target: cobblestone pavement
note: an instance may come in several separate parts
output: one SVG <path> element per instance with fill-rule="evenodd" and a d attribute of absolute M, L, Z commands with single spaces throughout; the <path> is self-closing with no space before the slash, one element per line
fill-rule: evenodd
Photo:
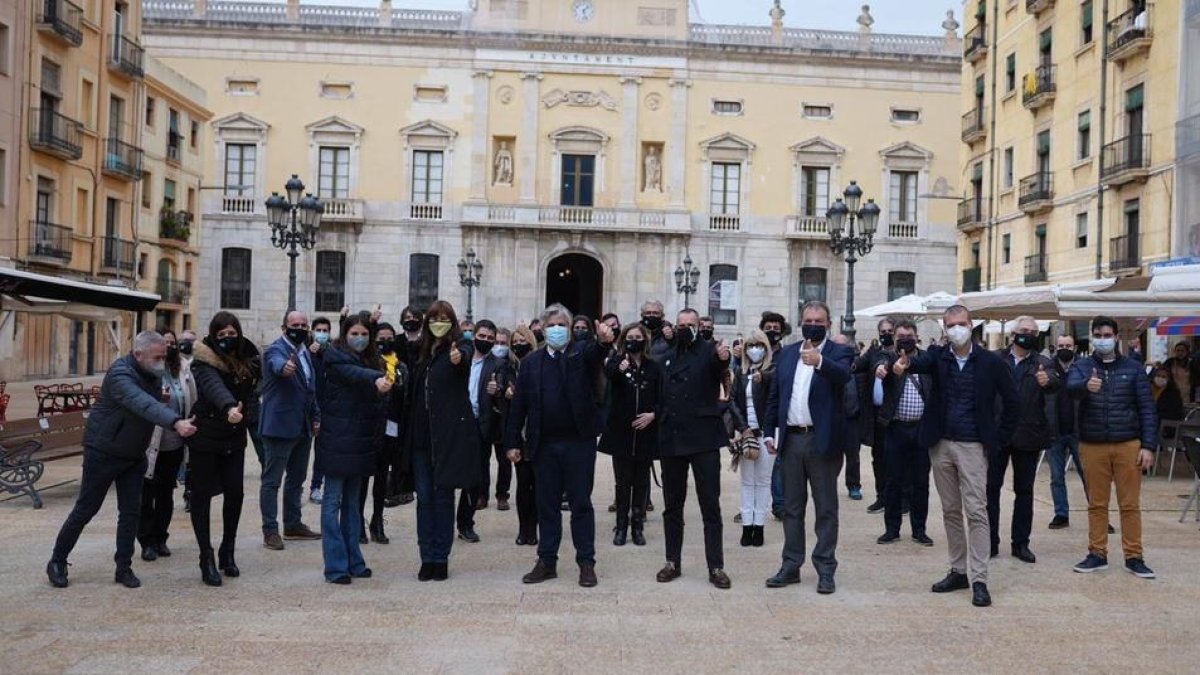
<path fill-rule="evenodd" d="M 134 559 L 144 587 L 129 591 L 112 583 L 115 496 L 85 532 L 72 558 L 70 589 L 52 589 L 42 573 L 56 532 L 73 502 L 75 483 L 45 490 L 46 508 L 34 511 L 25 497 L 0 503 L 2 673 L 310 673 L 606 673 L 1017 672 L 1196 672 L 1200 651 L 1200 532 L 1192 520 L 1176 522 L 1191 481 L 1148 478 L 1143 501 L 1147 560 L 1160 577 L 1146 582 L 1125 573 L 1119 563 L 1119 534 L 1110 539 L 1114 564 L 1107 572 L 1081 576 L 1070 569 L 1086 552 L 1086 516 L 1079 482 L 1071 479 L 1072 525 L 1068 530 L 1046 530 L 1051 515 L 1047 470 L 1039 476 L 1033 542 L 1038 564 L 1027 565 L 1009 557 L 1007 540 L 992 567 L 993 608 L 975 609 L 965 591 L 937 597 L 928 588 L 946 572 L 946 553 L 936 492 L 932 496 L 929 532 L 938 545 L 924 549 L 906 538 L 887 547 L 875 544 L 883 519 L 842 495 L 837 595 L 819 597 L 808 565 L 800 586 L 768 591 L 762 581 L 777 569 L 782 535 L 778 522 L 768 524 L 765 548 L 739 548 L 740 527 L 732 523 L 739 488 L 736 474 L 724 473 L 723 494 L 727 566 L 734 588 L 719 592 L 705 581 L 699 511 L 690 502 L 682 579 L 665 586 L 653 580 L 663 558 L 660 492 L 647 527 L 648 547 L 611 545 L 611 469 L 602 456 L 597 469 L 598 588 L 576 586 L 568 535 L 557 581 L 524 587 L 519 578 L 535 562 L 532 548 L 515 547 L 516 513 L 488 509 L 477 516 L 481 544 L 454 543 L 449 582 L 418 583 L 413 504 L 388 511 L 389 544 L 364 547 L 375 576 L 344 588 L 322 582 L 320 542 L 289 542 L 283 552 L 261 547 L 257 462 L 250 456 L 246 473 L 247 496 L 237 555 L 243 574 L 217 589 L 201 585 L 190 524 L 180 506 L 172 526 L 174 556 L 150 564 Z M 78 459 L 50 463 L 43 487 L 79 477 Z M 318 507 L 305 503 L 304 519 L 315 528 L 319 523 Z"/>

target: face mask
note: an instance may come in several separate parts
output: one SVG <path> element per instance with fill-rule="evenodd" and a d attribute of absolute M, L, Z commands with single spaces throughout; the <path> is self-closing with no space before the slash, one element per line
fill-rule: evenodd
<path fill-rule="evenodd" d="M 782 332 L 774 330 L 765 331 L 765 335 L 766 335 L 771 346 L 773 347 L 777 345 L 781 342 L 782 338 Z"/>
<path fill-rule="evenodd" d="M 519 359 L 521 359 L 528 355 L 532 349 L 532 345 L 522 343 L 520 344 L 514 344 L 512 347 L 513 354 Z"/>
<path fill-rule="evenodd" d="M 536 340 L 540 343 L 544 342 L 545 338 L 544 330 L 537 329 L 532 331 L 534 336 Z"/>
<path fill-rule="evenodd" d="M 678 326 L 675 335 L 676 342 L 680 345 L 685 347 L 691 345 L 695 340 L 697 333 L 696 328 L 691 326 Z"/>
<path fill-rule="evenodd" d="M 1162 388 L 1166 387 L 1168 383 L 1168 379 L 1165 377 L 1154 377 L 1154 383 L 1157 387 Z"/>
<path fill-rule="evenodd" d="M 550 326 L 545 331 L 546 341 L 549 346 L 555 349 L 562 349 L 568 345 L 570 334 L 566 326 Z"/>
<path fill-rule="evenodd" d="M 474 349 L 481 354 L 485 355 L 492 351 L 494 347 L 494 341 L 481 339 L 474 339 Z"/>
<path fill-rule="evenodd" d="M 179 353 L 189 357 L 193 353 L 194 345 L 193 341 L 189 340 L 179 341 L 178 347 Z"/>
<path fill-rule="evenodd" d="M 881 333 L 879 337 L 879 344 L 883 347 L 891 347 L 895 342 L 895 338 L 893 334 L 885 333 Z"/>
<path fill-rule="evenodd" d="M 1074 353 L 1071 349 L 1063 348 L 1056 349 L 1055 355 L 1060 362 L 1064 364 L 1070 363 L 1074 357 Z"/>
<path fill-rule="evenodd" d="M 948 328 L 946 332 L 949 339 L 954 346 L 959 347 L 965 346 L 970 342 L 971 336 L 971 328 L 959 325 Z"/>
<path fill-rule="evenodd" d="M 900 338 L 896 340 L 896 345 L 898 350 L 903 353 L 910 353 L 917 349 L 917 340 L 914 338 Z"/>
<path fill-rule="evenodd" d="M 409 319 L 402 322 L 402 328 L 409 333 L 415 333 L 421 328 L 421 321 L 418 319 Z"/>
<path fill-rule="evenodd" d="M 576 329 L 572 331 L 572 336 L 575 341 L 585 341 L 590 339 L 590 331 L 586 329 Z"/>
<path fill-rule="evenodd" d="M 633 354 L 640 354 L 644 349 L 645 345 L 645 341 L 640 339 L 634 340 L 626 340 L 625 347 L 627 352 Z"/>
<path fill-rule="evenodd" d="M 766 351 L 765 347 L 759 346 L 746 348 L 746 354 L 750 361 L 756 364 L 761 362 L 765 357 Z"/>
<path fill-rule="evenodd" d="M 448 321 L 434 321 L 429 324 L 430 331 L 434 336 L 436 338 L 442 338 L 451 330 L 452 324 Z"/>
<path fill-rule="evenodd" d="M 463 333 L 463 338 L 468 341 L 473 340 L 474 336 L 474 331 L 470 330 L 464 330 Z"/>
<path fill-rule="evenodd" d="M 714 330 L 711 328 L 701 328 L 698 333 L 699 338 L 704 341 L 712 341 L 714 337 Z"/>
<path fill-rule="evenodd" d="M 177 347 L 172 345 L 168 345 L 166 353 L 167 360 L 174 360 L 178 358 L 179 351 Z"/>
<path fill-rule="evenodd" d="M 506 359 L 509 355 L 510 350 L 508 345 L 496 345 L 492 347 L 491 352 L 495 357 L 502 359 Z"/>
<path fill-rule="evenodd" d="M 347 338 L 347 344 L 352 350 L 358 353 L 364 352 L 369 344 L 369 336 L 359 335 L 357 336 L 352 336 Z"/>
<path fill-rule="evenodd" d="M 218 349 L 225 354 L 231 354 L 236 349 L 238 338 L 236 337 L 225 337 L 223 338 L 219 338 L 216 342 Z"/>
<path fill-rule="evenodd" d="M 655 316 L 648 316 L 644 315 L 642 318 L 642 324 L 650 330 L 656 332 L 662 328 L 664 318 Z"/>
<path fill-rule="evenodd" d="M 381 340 L 376 342 L 377 349 L 381 354 L 388 355 L 393 354 L 395 345 L 394 340 Z"/>
<path fill-rule="evenodd" d="M 299 328 L 289 328 L 285 330 L 287 338 L 294 344 L 299 345 L 305 343 L 307 340 L 309 331 L 307 329 Z"/>
<path fill-rule="evenodd" d="M 1038 346 L 1039 336 L 1035 334 L 1018 334 L 1014 336 L 1014 344 L 1028 351 L 1036 351 Z"/>
<path fill-rule="evenodd" d="M 805 339 L 810 341 L 815 344 L 821 342 L 825 339 L 827 331 L 826 327 L 822 325 L 814 325 L 806 324 L 801 326 L 802 334 Z"/>
<path fill-rule="evenodd" d="M 313 333 L 314 341 L 320 345 L 324 346 L 329 342 L 330 338 L 330 333 L 323 331 Z"/>
<path fill-rule="evenodd" d="M 1116 338 L 1093 338 L 1092 343 L 1093 348 L 1096 353 L 1102 356 L 1107 356 L 1114 353 L 1116 348 Z"/>

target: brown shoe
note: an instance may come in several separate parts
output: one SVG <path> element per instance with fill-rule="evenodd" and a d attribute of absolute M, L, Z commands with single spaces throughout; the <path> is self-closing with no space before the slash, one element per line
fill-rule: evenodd
<path fill-rule="evenodd" d="M 485 498 L 479 498 L 477 501 L 475 506 L 476 510 L 486 510 L 488 507 L 488 500 Z"/>
<path fill-rule="evenodd" d="M 593 565 L 580 565 L 579 584 L 582 587 L 588 588 L 595 587 L 598 582 Z"/>
<path fill-rule="evenodd" d="M 511 509 L 510 504 L 508 499 L 497 499 L 497 507 L 496 507 L 498 511 L 507 511 Z"/>
<path fill-rule="evenodd" d="M 284 550 L 285 546 L 282 539 L 278 533 L 264 534 L 264 547 L 271 550 Z"/>
<path fill-rule="evenodd" d="M 721 569 L 714 569 L 709 571 L 709 580 L 712 585 L 719 589 L 729 589 L 731 586 L 731 581 L 727 574 Z"/>
<path fill-rule="evenodd" d="M 522 579 L 523 583 L 528 584 L 535 584 L 557 578 L 556 565 L 539 559 L 531 572 L 525 575 Z"/>
<path fill-rule="evenodd" d="M 681 576 L 681 572 L 675 563 L 668 561 L 662 569 L 657 573 L 656 578 L 658 582 L 663 583 L 671 582 Z"/>
<path fill-rule="evenodd" d="M 289 540 L 318 540 L 322 538 L 321 532 L 315 532 L 306 525 L 302 523 L 300 525 L 284 529 L 283 538 Z"/>

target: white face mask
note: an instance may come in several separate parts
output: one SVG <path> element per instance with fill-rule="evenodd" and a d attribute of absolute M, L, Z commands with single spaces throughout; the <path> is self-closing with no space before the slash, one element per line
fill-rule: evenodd
<path fill-rule="evenodd" d="M 747 356 L 751 362 L 756 364 L 759 363 L 764 359 L 766 351 L 764 347 L 757 346 L 747 348 L 746 352 Z"/>
<path fill-rule="evenodd" d="M 498 358 L 504 359 L 508 357 L 509 353 L 509 345 L 494 345 L 490 353 Z"/>
<path fill-rule="evenodd" d="M 1113 354 L 1116 348 L 1116 338 L 1094 338 L 1092 344 L 1094 351 L 1101 356 L 1107 356 Z"/>
<path fill-rule="evenodd" d="M 971 328 L 959 325 L 948 328 L 946 332 L 948 337 L 953 345 L 957 347 L 961 347 L 966 345 L 970 342 L 971 336 Z"/>

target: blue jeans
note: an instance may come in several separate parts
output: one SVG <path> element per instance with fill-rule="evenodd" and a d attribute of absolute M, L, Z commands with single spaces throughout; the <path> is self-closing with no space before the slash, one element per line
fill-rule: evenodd
<path fill-rule="evenodd" d="M 359 540 L 362 528 L 361 512 L 358 504 L 362 481 L 360 476 L 326 476 L 324 497 L 321 506 L 322 545 L 324 561 L 324 577 L 328 581 L 349 575 L 361 575 L 367 568 L 361 550 Z"/>
<path fill-rule="evenodd" d="M 283 482 L 283 520 L 285 530 L 301 525 L 301 500 L 308 467 L 311 438 L 307 435 L 293 439 L 264 437 L 264 462 L 261 476 L 260 501 L 264 535 L 279 533 L 278 512 L 278 494 L 281 482 Z"/>
<path fill-rule="evenodd" d="M 1055 517 L 1069 518 L 1068 494 L 1065 481 L 1068 452 L 1080 477 L 1084 487 L 1084 493 L 1087 494 L 1087 487 L 1079 454 L 1079 442 L 1076 435 L 1059 435 L 1047 451 L 1046 457 L 1050 467 L 1051 479 L 1050 483 Z"/>
<path fill-rule="evenodd" d="M 596 455 L 596 444 L 594 440 L 543 443 L 533 458 L 539 529 L 541 535 L 538 547 L 538 559 L 553 564 L 557 562 L 562 535 L 561 499 L 564 493 L 569 504 L 572 541 L 576 550 L 576 561 L 580 564 L 595 565 L 595 519 L 591 496 L 593 490 Z"/>
<path fill-rule="evenodd" d="M 420 555 L 423 564 L 442 564 L 447 563 L 453 545 L 455 528 L 455 505 L 453 489 L 439 487 L 435 486 L 431 453 L 424 450 L 418 450 L 413 453 L 412 461 L 417 503 L 417 532 Z M 327 484 L 330 479 L 326 477 Z"/>

